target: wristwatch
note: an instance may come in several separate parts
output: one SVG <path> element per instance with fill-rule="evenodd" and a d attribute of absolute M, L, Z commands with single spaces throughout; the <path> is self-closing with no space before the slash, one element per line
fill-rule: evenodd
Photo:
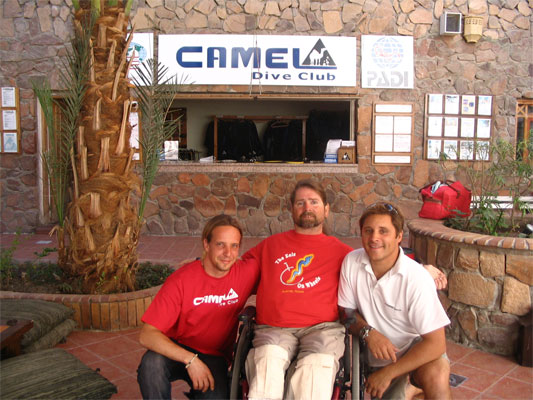
<path fill-rule="evenodd" d="M 369 325 L 365 325 L 359 332 L 359 337 L 362 342 L 365 346 L 367 345 L 366 340 L 371 330 L 375 329 Z"/>

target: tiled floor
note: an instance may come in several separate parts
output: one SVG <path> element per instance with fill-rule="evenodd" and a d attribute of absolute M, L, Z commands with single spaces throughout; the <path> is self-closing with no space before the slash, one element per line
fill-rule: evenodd
<path fill-rule="evenodd" d="M 452 389 L 453 399 L 533 399 L 533 368 L 521 367 L 513 359 L 494 355 L 469 348 L 447 341 L 447 352 L 452 364 L 452 373 L 468 378 L 459 386 Z M 136 369 L 145 350 L 138 343 L 139 329 L 115 332 L 75 331 L 68 336 L 66 343 L 58 345 L 73 354 L 93 369 L 99 369 L 100 373 L 116 385 L 119 391 L 112 399 L 141 399 L 136 379 Z M 174 265 L 184 260 L 200 256 L 202 250 L 199 238 L 183 237 L 165 237 L 143 236 L 139 245 L 139 260 L 166 262 Z M 35 252 L 47 247 L 55 247 L 55 242 L 46 235 L 24 235 L 20 244 L 14 254 L 14 258 L 21 260 L 36 260 Z M 184 390 L 188 390 L 187 385 L 182 382 L 176 382 L 173 386 L 173 398 L 178 399 L 185 399 Z M 245 238 L 243 242 L 243 252 L 261 240 L 256 238 Z M 2 247 L 9 246 L 14 236 L 9 235 L 0 235 L 0 243 Z M 345 240 L 354 247 L 360 245 L 359 238 Z"/>

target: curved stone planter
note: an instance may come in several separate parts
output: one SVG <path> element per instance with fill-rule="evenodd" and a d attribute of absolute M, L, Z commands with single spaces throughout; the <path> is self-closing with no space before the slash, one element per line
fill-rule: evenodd
<path fill-rule="evenodd" d="M 448 278 L 448 290 L 438 293 L 451 321 L 451 325 L 447 329 L 447 335 L 451 340 L 497 354 L 510 355 L 516 351 L 519 326 L 519 317 L 527 314 L 531 309 L 533 290 L 533 239 L 488 236 L 460 231 L 445 227 L 442 221 L 422 219 L 415 219 L 408 222 L 410 245 L 419 261 L 436 265 L 445 272 Z"/>
<path fill-rule="evenodd" d="M 134 328 L 142 325 L 141 318 L 144 312 L 148 307 L 161 286 L 161 285 L 140 291 L 107 295 L 85 295 L 75 294 L 71 295 L 15 292 L 5 291 L 0 291 L 0 299 L 35 299 L 58 302 L 63 304 L 73 309 L 74 313 L 73 318 L 77 323 L 79 329 L 89 329 L 109 331 Z"/>

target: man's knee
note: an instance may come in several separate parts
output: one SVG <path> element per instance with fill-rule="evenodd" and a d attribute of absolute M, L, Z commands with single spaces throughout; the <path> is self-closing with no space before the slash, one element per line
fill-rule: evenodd
<path fill-rule="evenodd" d="M 450 389 L 449 383 L 450 369 L 450 364 L 448 360 L 444 358 L 440 358 L 422 366 L 414 373 L 415 384 L 423 389 L 426 396 L 435 397 L 442 397 L 442 395 L 449 393 Z"/>
<path fill-rule="evenodd" d="M 140 364 L 137 371 L 139 376 L 142 374 L 148 374 L 152 375 L 157 374 L 166 374 L 167 370 L 166 360 L 164 356 L 158 353 L 148 350 L 143 356 Z"/>
<path fill-rule="evenodd" d="M 329 354 L 319 354 L 310 354 L 298 360 L 295 371 L 290 381 L 288 398 L 301 399 L 325 399 L 331 397 L 332 390 L 337 369 L 337 361 L 333 355 Z"/>
<path fill-rule="evenodd" d="M 265 345 L 251 349 L 246 361 L 246 371 L 250 385 L 249 398 L 256 398 L 279 399 L 283 398 L 284 376 L 285 372 L 289 365 L 289 356 L 286 350 L 280 346 L 272 345 Z"/>

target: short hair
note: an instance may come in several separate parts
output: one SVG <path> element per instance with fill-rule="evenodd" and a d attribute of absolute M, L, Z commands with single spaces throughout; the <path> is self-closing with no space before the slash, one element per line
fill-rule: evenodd
<path fill-rule="evenodd" d="M 363 213 L 359 220 L 359 226 L 362 234 L 363 227 L 365 222 L 366 218 L 372 215 L 390 215 L 392 224 L 394 226 L 396 233 L 397 237 L 402 231 L 403 233 L 404 217 L 398 208 L 386 202 L 377 202 L 367 208 Z"/>
<path fill-rule="evenodd" d="M 324 205 L 328 204 L 326 193 L 322 186 L 317 182 L 311 179 L 304 179 L 297 182 L 290 196 L 291 207 L 295 205 L 294 204 L 296 193 L 300 188 L 308 188 L 318 193 L 322 200 Z"/>
<path fill-rule="evenodd" d="M 237 219 L 228 215 L 222 214 L 214 217 L 209 220 L 205 225 L 202 234 L 202 243 L 204 239 L 209 243 L 210 243 L 212 237 L 212 233 L 215 228 L 222 226 L 231 226 L 237 229 L 240 234 L 240 238 L 239 243 L 241 243 L 243 234 L 242 228 L 240 224 Z"/>

